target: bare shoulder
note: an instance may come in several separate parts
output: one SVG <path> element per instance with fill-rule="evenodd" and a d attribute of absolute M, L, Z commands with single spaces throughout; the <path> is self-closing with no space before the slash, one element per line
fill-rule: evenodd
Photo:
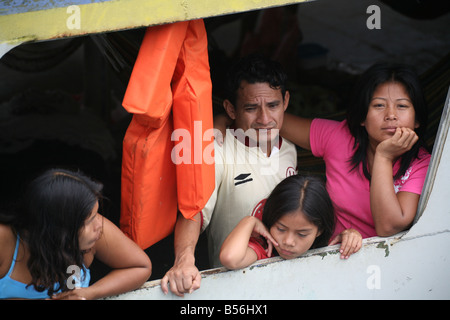
<path fill-rule="evenodd" d="M 8 244 L 15 243 L 16 237 L 12 229 L 9 225 L 1 224 L 0 225 L 0 238 L 1 248 L 0 252 L 3 251 L 4 247 Z"/>
<path fill-rule="evenodd" d="M 0 224 L 0 279 L 7 273 L 10 264 L 12 260 L 12 256 L 15 248 L 16 237 L 13 231 L 10 226 L 4 224 Z"/>
<path fill-rule="evenodd" d="M 111 221 L 107 218 L 103 216 L 102 215 L 103 223 L 103 236 L 109 237 L 117 235 L 118 233 L 123 235 L 122 231 Z"/>
<path fill-rule="evenodd" d="M 110 220 L 103 216 L 103 228 L 102 235 L 95 245 L 95 253 L 99 254 L 98 253 L 104 250 L 109 251 L 118 249 L 119 246 L 123 246 L 125 242 L 125 244 L 129 245 L 133 245 L 135 243 L 130 239 Z"/>

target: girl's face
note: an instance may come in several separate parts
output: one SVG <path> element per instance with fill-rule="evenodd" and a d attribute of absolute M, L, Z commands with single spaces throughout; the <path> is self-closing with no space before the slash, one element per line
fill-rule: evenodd
<path fill-rule="evenodd" d="M 269 230 L 274 239 L 276 240 L 279 245 L 276 249 L 280 256 L 285 259 L 292 259 L 298 257 L 311 248 L 314 241 L 320 234 L 318 227 L 309 221 L 301 210 L 296 211 L 283 215 Z"/>
<path fill-rule="evenodd" d="M 98 210 L 99 206 L 98 201 L 97 201 L 92 210 L 91 214 L 85 221 L 84 225 L 80 231 L 79 238 L 79 245 L 81 250 L 87 250 L 91 249 L 100 238 L 102 234 L 102 217 L 98 214 Z"/>
<path fill-rule="evenodd" d="M 413 130 L 419 126 L 415 119 L 415 110 L 411 100 L 405 88 L 401 83 L 395 82 L 388 82 L 379 85 L 375 90 L 371 101 L 368 108 L 368 112 L 365 121 L 361 125 L 366 127 L 370 143 L 374 148 L 379 143 L 393 136 L 397 127 L 405 127 Z"/>

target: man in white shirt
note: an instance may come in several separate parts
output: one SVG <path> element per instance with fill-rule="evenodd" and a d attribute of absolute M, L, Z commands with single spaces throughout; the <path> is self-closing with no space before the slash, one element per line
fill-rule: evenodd
<path fill-rule="evenodd" d="M 229 94 L 223 104 L 228 115 L 234 122 L 232 128 L 228 129 L 222 146 L 215 142 L 215 189 L 205 208 L 190 221 L 179 214 L 176 225 L 174 242 L 175 256 L 174 266 L 166 273 L 161 282 L 162 290 L 167 294 L 169 287 L 174 294 L 182 296 L 199 288 L 201 277 L 195 263 L 194 251 L 201 231 L 207 230 L 210 263 L 214 268 L 220 265 L 218 255 L 223 241 L 240 220 L 258 209 L 259 205 L 279 182 L 288 176 L 296 173 L 297 157 L 295 146 L 277 134 L 282 125 L 284 114 L 289 102 L 289 94 L 285 86 L 287 77 L 279 64 L 257 55 L 252 55 L 241 60 L 231 71 L 229 81 Z"/>

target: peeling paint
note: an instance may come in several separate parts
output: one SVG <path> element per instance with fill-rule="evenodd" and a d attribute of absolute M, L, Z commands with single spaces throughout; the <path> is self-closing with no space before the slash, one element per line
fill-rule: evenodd
<path fill-rule="evenodd" d="M 262 263 L 264 264 L 259 264 L 250 266 L 249 270 L 253 270 L 255 268 L 261 267 L 265 267 L 269 264 L 266 263 Z"/>
<path fill-rule="evenodd" d="M 332 255 L 330 254 L 337 255 L 335 254 L 340 254 L 339 250 L 334 250 L 330 251 L 327 251 L 320 253 L 317 254 L 322 257 L 322 261 L 324 258 L 324 257 L 328 255 L 328 254 Z"/>
<path fill-rule="evenodd" d="M 189 16 L 189 2 L 186 0 L 182 0 L 180 6 L 181 4 L 181 8 L 182 7 L 185 14 L 185 18 L 186 20 Z"/>
<path fill-rule="evenodd" d="M 218 274 L 225 271 L 227 271 L 229 270 L 223 267 L 222 268 L 218 268 L 205 270 L 201 272 L 202 278 L 208 276 L 215 275 L 213 274 Z"/>
<path fill-rule="evenodd" d="M 384 242 L 380 242 L 376 247 L 377 248 L 384 249 L 385 251 L 385 257 L 388 257 L 390 253 L 389 249 L 389 245 L 385 242 L 387 241 L 382 241 Z"/>

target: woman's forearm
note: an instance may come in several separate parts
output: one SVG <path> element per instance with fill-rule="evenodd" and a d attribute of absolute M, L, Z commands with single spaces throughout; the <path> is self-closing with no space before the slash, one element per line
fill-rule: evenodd
<path fill-rule="evenodd" d="M 392 160 L 383 157 L 375 154 L 370 187 L 370 205 L 375 226 L 376 231 L 379 236 L 389 236 L 404 230 L 410 223 L 404 213 L 394 189 L 392 164 Z"/>
<path fill-rule="evenodd" d="M 115 269 L 86 289 L 86 299 L 97 299 L 109 296 L 112 296 L 131 291 L 140 287 L 148 279 L 150 272 L 147 267 L 138 267 L 123 269 Z"/>

